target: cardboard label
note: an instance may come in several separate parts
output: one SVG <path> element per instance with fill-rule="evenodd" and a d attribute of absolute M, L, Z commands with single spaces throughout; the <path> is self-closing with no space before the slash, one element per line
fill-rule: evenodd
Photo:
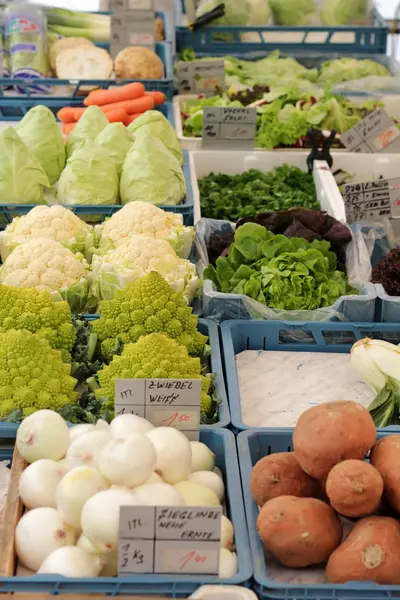
<path fill-rule="evenodd" d="M 125 575 L 139 573 L 168 574 L 202 574 L 217 575 L 219 568 L 220 539 L 222 507 L 167 507 L 127 506 L 120 509 L 119 545 L 118 554 L 118 575 Z"/>
<path fill-rule="evenodd" d="M 111 53 L 114 58 L 120 50 L 129 46 L 146 46 L 154 49 L 155 44 L 154 27 L 154 9 L 118 10 L 114 11 L 111 16 Z"/>
<path fill-rule="evenodd" d="M 154 0 L 111 0 L 111 6 L 110 11 L 119 11 L 140 10 L 154 10 Z"/>
<path fill-rule="evenodd" d="M 342 193 L 344 201 L 347 221 L 351 223 L 357 220 L 374 220 L 378 221 L 386 217 L 400 217 L 400 177 L 391 179 L 381 179 L 376 181 L 353 184 L 344 184 L 342 188 Z"/>
<path fill-rule="evenodd" d="M 185 433 L 190 440 L 197 441 L 199 437 L 200 415 L 201 381 L 197 380 L 169 379 L 118 379 L 115 383 L 115 415 L 128 413 L 137 415 L 147 419 L 156 427 L 163 426 L 174 427 Z"/>
<path fill-rule="evenodd" d="M 252 149 L 254 148 L 256 132 L 256 108 L 222 107 L 205 107 L 203 111 L 203 130 L 202 134 L 203 142 L 203 147 L 209 149 L 228 149 L 233 150 Z"/>
<path fill-rule="evenodd" d="M 346 132 L 341 137 L 341 141 L 346 148 L 354 152 L 373 153 L 384 152 L 391 153 L 400 151 L 400 131 L 394 122 L 383 109 L 378 109 L 370 114 L 358 124 Z"/>
<path fill-rule="evenodd" d="M 211 96 L 215 94 L 217 88 L 221 89 L 225 89 L 225 67 L 224 58 L 220 59 L 203 61 L 191 61 L 187 62 L 179 61 L 176 66 L 176 74 L 178 82 L 179 94 L 202 94 Z"/>

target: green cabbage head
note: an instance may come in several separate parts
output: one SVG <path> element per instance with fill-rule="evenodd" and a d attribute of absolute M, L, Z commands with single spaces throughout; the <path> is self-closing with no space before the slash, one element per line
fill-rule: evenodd
<path fill-rule="evenodd" d="M 320 19 L 322 24 L 330 26 L 359 25 L 364 24 L 368 21 L 369 13 L 369 0 L 322 0 L 320 8 Z"/>
<path fill-rule="evenodd" d="M 50 183 L 46 174 L 39 160 L 20 138 L 13 127 L 8 127 L 0 133 L 0 195 L 2 203 L 19 204 L 45 204 L 44 191 L 44 187 L 50 187 Z"/>
<path fill-rule="evenodd" d="M 159 111 L 151 110 L 152 111 L 147 111 L 129 125 L 128 129 L 133 135 L 135 140 L 139 140 L 141 137 L 150 135 L 155 137 L 162 141 L 171 153 L 174 155 L 181 165 L 183 164 L 183 156 L 180 144 L 177 136 L 175 130 L 163 114 Z"/>
<path fill-rule="evenodd" d="M 104 112 L 98 106 L 89 106 L 81 117 L 71 133 L 68 137 L 66 146 L 67 156 L 69 159 L 73 152 L 83 146 L 87 140 L 94 140 L 98 135 L 109 123 L 109 122 Z"/>
<path fill-rule="evenodd" d="M 56 199 L 59 204 L 68 205 L 113 205 L 118 203 L 118 177 L 115 165 L 112 160 L 107 154 L 96 142 L 90 141 L 74 152 L 68 160 L 65 168 L 61 175 L 56 188 Z"/>
<path fill-rule="evenodd" d="M 94 141 L 103 148 L 113 162 L 116 168 L 118 176 L 120 176 L 125 159 L 133 143 L 133 137 L 123 123 L 109 123 L 99 134 Z"/>
<path fill-rule="evenodd" d="M 120 192 L 122 204 L 126 204 L 133 201 L 142 201 L 157 205 L 179 205 L 185 197 L 186 187 L 183 173 L 180 163 L 175 157 L 158 138 L 148 135 L 136 140 L 125 161 L 120 182 Z"/>
<path fill-rule="evenodd" d="M 286 26 L 302 26 L 312 22 L 316 8 L 314 0 L 269 0 L 272 13 L 275 24 Z M 349 0 L 347 1 L 351 2 L 354 0 Z"/>
<path fill-rule="evenodd" d="M 225 10 L 225 15 L 213 21 L 210 26 L 238 26 L 263 25 L 267 23 L 270 15 L 268 0 L 224 0 Z M 196 11 L 196 17 L 200 17 L 204 14 L 209 12 L 221 3 L 219 0 L 202 0 L 199 5 Z"/>
<path fill-rule="evenodd" d="M 58 180 L 66 162 L 66 157 L 64 141 L 60 128 L 51 110 L 41 104 L 30 109 L 17 126 L 16 130 L 19 136 L 40 162 L 48 178 L 51 185 L 54 185 Z"/>

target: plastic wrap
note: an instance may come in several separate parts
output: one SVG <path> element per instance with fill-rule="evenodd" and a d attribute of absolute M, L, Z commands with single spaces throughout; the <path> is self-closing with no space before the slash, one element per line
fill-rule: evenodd
<path fill-rule="evenodd" d="M 230 319 L 253 319 L 295 321 L 328 321 L 332 320 L 367 321 L 373 321 L 376 295 L 373 284 L 368 283 L 371 279 L 363 279 L 364 274 L 371 273 L 371 255 L 368 249 L 370 245 L 364 247 L 362 236 L 358 236 L 354 241 L 350 243 L 347 252 L 347 269 L 351 276 L 350 283 L 358 290 L 360 295 L 346 296 L 339 298 L 333 306 L 310 311 L 306 310 L 281 310 L 270 308 L 242 294 L 220 293 L 209 279 L 204 281 L 202 293 L 203 307 L 203 316 L 214 319 L 219 322 Z M 198 273 L 202 276 L 204 269 L 209 263 L 207 245 L 212 235 L 216 233 L 225 234 L 233 232 L 235 225 L 226 221 L 207 219 L 200 219 L 195 226 L 196 232 L 196 247 L 198 255 Z"/>
<path fill-rule="evenodd" d="M 0 521 L 1 523 L 1 518 L 4 507 L 10 479 L 10 470 L 8 467 L 10 461 L 2 461 L 0 464 Z"/>
<path fill-rule="evenodd" d="M 353 242 L 347 246 L 346 253 L 346 262 L 348 278 L 351 285 L 358 288 L 365 282 L 371 281 L 372 275 L 372 269 L 375 264 L 395 247 L 395 239 L 393 230 L 389 219 L 385 219 L 382 223 L 374 222 L 362 222 L 356 223 L 351 226 L 353 238 Z"/>

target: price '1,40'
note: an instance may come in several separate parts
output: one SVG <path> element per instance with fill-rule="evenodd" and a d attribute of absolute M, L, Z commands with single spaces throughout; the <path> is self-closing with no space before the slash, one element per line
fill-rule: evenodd
<path fill-rule="evenodd" d="M 196 552 L 197 551 L 192 551 L 181 558 L 179 562 L 180 562 L 180 568 L 181 570 L 185 568 L 191 561 L 193 561 L 199 564 L 204 564 L 207 558 L 207 557 L 203 555 L 203 556 Z"/>

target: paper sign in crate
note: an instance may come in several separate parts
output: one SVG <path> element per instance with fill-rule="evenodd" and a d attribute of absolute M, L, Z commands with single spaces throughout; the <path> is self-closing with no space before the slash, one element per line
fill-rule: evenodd
<path fill-rule="evenodd" d="M 62 594 L 70 593 L 85 594 L 99 593 L 112 596 L 123 595 L 166 595 L 174 597 L 187 597 L 202 585 L 210 584 L 249 585 L 252 574 L 252 567 L 237 458 L 235 437 L 230 431 L 223 429 L 201 430 L 200 440 L 207 445 L 216 456 L 216 466 L 222 471 L 226 493 L 227 515 L 234 525 L 236 549 L 238 560 L 238 573 L 228 580 L 219 580 L 216 576 L 193 575 L 140 575 L 110 578 L 71 579 L 56 575 L 45 575 L 25 577 L 14 576 L 16 560 L 13 541 L 13 533 L 22 511 L 18 490 L 19 477 L 25 465 L 18 452 L 15 453 L 12 468 L 12 481 L 5 510 L 5 522 L 9 525 L 1 532 L 0 543 L 0 593 L 13 592 Z"/>
<path fill-rule="evenodd" d="M 380 585 L 372 582 L 356 581 L 340 584 L 323 583 L 323 567 L 318 569 L 318 583 L 301 583 L 300 578 L 312 581 L 312 577 L 316 572 L 316 568 L 295 570 L 299 575 L 299 581 L 296 582 L 294 569 L 288 569 L 274 561 L 274 568 L 269 560 L 265 558 L 263 545 L 258 535 L 256 525 L 259 510 L 252 496 L 250 484 L 252 469 L 256 462 L 265 456 L 276 453 L 292 451 L 292 430 L 259 431 L 249 430 L 239 434 L 237 438 L 238 451 L 243 493 L 254 571 L 255 584 L 254 589 L 260 599 L 271 599 L 276 598 L 287 600 L 294 598 L 298 600 L 393 600 L 400 596 L 400 586 L 388 585 Z M 378 432 L 377 436 L 378 440 L 390 432 Z M 285 577 L 285 572 L 291 574 Z"/>
<path fill-rule="evenodd" d="M 349 323 L 287 322 L 245 321 L 234 320 L 225 322 L 221 326 L 222 352 L 226 384 L 233 428 L 238 431 L 252 428 L 243 419 L 237 368 L 235 359 L 236 355 L 246 350 L 267 351 L 296 352 L 335 353 L 345 354 L 349 353 L 353 344 L 359 339 L 368 337 L 386 340 L 395 344 L 400 343 L 400 325 L 372 323 Z M 386 430 L 394 429 L 389 426 Z"/>
<path fill-rule="evenodd" d="M 221 355 L 218 326 L 212 320 L 204 319 L 199 319 L 198 324 L 199 331 L 204 335 L 208 336 L 208 343 L 211 349 L 210 358 L 210 372 L 216 374 L 215 389 L 216 387 L 216 394 L 219 400 L 219 418 L 217 422 L 210 425 L 200 425 L 201 431 L 210 429 L 227 427 L 230 423 L 230 413 L 224 379 Z M 0 438 L 15 438 L 18 427 L 18 425 L 14 423 L 0 422 Z M 93 320 L 98 317 L 94 315 L 86 315 L 87 320 Z"/>

